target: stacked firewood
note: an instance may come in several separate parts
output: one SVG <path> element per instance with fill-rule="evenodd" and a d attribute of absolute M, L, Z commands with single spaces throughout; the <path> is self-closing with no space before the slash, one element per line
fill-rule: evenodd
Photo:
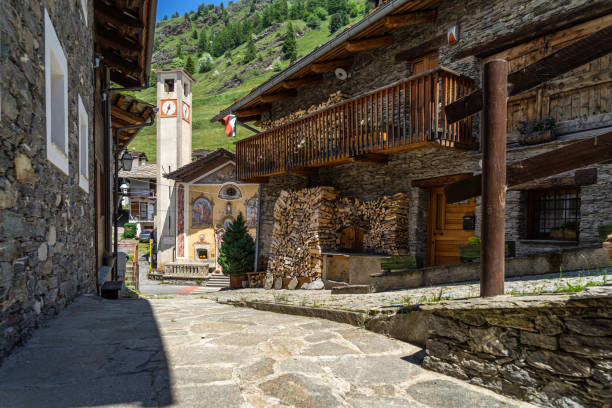
<path fill-rule="evenodd" d="M 333 187 L 316 187 L 294 191 L 282 191 L 275 204 L 274 213 L 274 225 L 270 251 L 271 255 L 268 264 L 268 271 L 278 277 L 310 277 L 315 279 L 321 277 L 322 267 L 321 251 L 340 250 L 340 231 L 347 227 L 358 228 L 365 231 L 363 239 L 363 251 L 393 255 L 402 255 L 407 253 L 409 240 L 408 231 L 408 197 L 402 193 L 365 202 L 357 199 L 342 198 Z"/>
<path fill-rule="evenodd" d="M 265 277 L 266 273 L 265 272 L 262 272 L 258 273 L 249 273 L 248 276 L 249 287 L 252 288 L 256 288 L 263 287 L 263 286 L 265 282 Z"/>
<path fill-rule="evenodd" d="M 350 98 L 350 95 L 338 91 L 331 94 L 328 99 L 324 102 L 320 104 L 310 106 L 308 109 L 301 109 L 294 112 L 281 118 L 275 120 L 261 121 L 261 127 L 263 131 L 282 125 L 285 123 L 293 121 L 318 110 L 326 108 L 337 103 L 341 102 L 346 99 Z"/>

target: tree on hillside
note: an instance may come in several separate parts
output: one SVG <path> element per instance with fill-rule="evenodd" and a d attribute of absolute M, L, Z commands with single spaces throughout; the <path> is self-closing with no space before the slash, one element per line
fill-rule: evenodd
<path fill-rule="evenodd" d="M 179 42 L 178 41 L 175 52 L 175 57 L 180 58 L 182 58 L 183 57 L 183 53 L 181 43 Z"/>
<path fill-rule="evenodd" d="M 204 73 L 209 71 L 212 69 L 213 65 L 213 59 L 211 55 L 208 53 L 206 51 L 198 61 L 198 65 L 199 71 L 200 73 Z"/>
<path fill-rule="evenodd" d="M 207 32 L 206 32 L 203 28 L 199 36 L 198 46 L 198 50 L 201 52 L 208 52 L 209 50 L 209 41 Z"/>
<path fill-rule="evenodd" d="M 247 229 L 242 212 L 240 212 L 235 220 L 229 226 L 223 236 L 220 248 L 218 261 L 225 275 L 236 276 L 240 275 L 252 270 L 254 266 L 255 254 L 254 242 Z"/>
<path fill-rule="evenodd" d="M 191 74 L 191 75 L 195 74 L 196 70 L 195 64 L 191 56 L 188 56 L 186 61 L 185 64 L 185 70 Z"/>
<path fill-rule="evenodd" d="M 177 18 L 179 17 L 179 13 L 177 10 L 176 12 L 172 14 L 171 18 Z"/>
<path fill-rule="evenodd" d="M 185 62 L 182 58 L 176 57 L 174 58 L 173 58 L 169 66 L 169 68 L 184 68 L 185 66 Z"/>
<path fill-rule="evenodd" d="M 244 63 L 247 63 L 251 61 L 256 58 L 257 51 L 255 45 L 254 38 L 250 37 L 247 43 L 245 56 L 244 57 Z"/>
<path fill-rule="evenodd" d="M 197 29 L 193 31 L 192 34 L 192 38 L 197 40 L 198 38 L 198 34 Z"/>
<path fill-rule="evenodd" d="M 330 34 L 332 34 L 345 25 L 348 24 L 348 14 L 343 14 L 337 13 L 332 15 L 329 26 Z"/>
<path fill-rule="evenodd" d="M 330 15 L 337 13 L 343 13 L 348 14 L 349 9 L 347 0 L 327 0 L 327 10 Z"/>
<path fill-rule="evenodd" d="M 297 1 L 297 2 L 292 5 L 289 11 L 289 18 L 293 20 L 303 19 L 304 18 L 304 14 L 306 10 L 305 7 L 304 2 L 300 0 Z"/>
<path fill-rule="evenodd" d="M 310 13 L 306 19 L 306 24 L 309 28 L 314 29 L 316 29 L 320 27 L 321 23 L 319 19 L 314 15 Z"/>
<path fill-rule="evenodd" d="M 164 15 L 163 19 L 161 20 L 165 20 L 163 21 L 168 20 L 168 15 Z"/>
<path fill-rule="evenodd" d="M 297 44 L 294 30 L 292 25 L 290 21 L 287 26 L 287 30 L 284 42 L 282 48 L 284 54 L 284 58 L 289 60 L 292 62 L 297 59 Z"/>

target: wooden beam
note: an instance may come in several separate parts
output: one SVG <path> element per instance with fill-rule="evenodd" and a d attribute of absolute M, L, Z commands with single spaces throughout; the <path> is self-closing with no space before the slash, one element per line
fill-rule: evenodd
<path fill-rule="evenodd" d="M 116 117 L 127 122 L 131 124 L 139 124 L 144 123 L 146 119 L 140 116 L 130 112 L 121 109 L 114 105 L 111 105 L 111 116 Z"/>
<path fill-rule="evenodd" d="M 109 67 L 129 76 L 131 76 L 135 78 L 139 78 L 141 73 L 137 63 L 133 63 L 126 59 L 120 57 L 114 54 L 111 49 L 103 48 L 101 51 L 103 58 L 103 63 Z"/>
<path fill-rule="evenodd" d="M 610 38 L 612 34 L 612 24 L 566 47 L 560 49 L 521 70 L 508 75 L 508 96 L 515 95 L 548 81 L 556 77 L 612 52 L 612 42 Z M 477 90 L 471 94 L 445 107 L 446 119 L 452 123 L 479 112 L 482 108 L 482 90 Z"/>
<path fill-rule="evenodd" d="M 397 62 L 410 61 L 429 53 L 435 51 L 439 48 L 446 43 L 446 35 L 440 35 L 428 41 L 417 46 L 401 52 L 395 55 L 395 61 Z"/>
<path fill-rule="evenodd" d="M 102 1 L 95 1 L 94 4 L 95 20 L 104 24 L 109 23 L 123 31 L 123 30 L 137 34 L 142 32 L 144 29 L 144 24 L 140 20 L 130 17 L 116 8 L 105 5 Z"/>
<path fill-rule="evenodd" d="M 590 138 L 508 165 L 507 170 L 507 180 L 506 184 L 508 188 L 568 171 L 607 161 L 612 160 L 612 131 L 598 136 Z M 481 195 L 481 175 L 476 175 L 458 182 L 445 186 L 446 199 L 448 203 L 454 203 Z"/>
<path fill-rule="evenodd" d="M 585 169 L 577 170 L 573 175 L 546 179 L 529 182 L 512 187 L 511 190 L 537 190 L 553 188 L 560 188 L 575 187 L 595 184 L 597 181 L 597 168 Z"/>
<path fill-rule="evenodd" d="M 388 16 L 384 18 L 384 22 L 383 23 L 386 28 L 392 29 L 433 22 L 437 19 L 437 9 L 418 11 L 408 13 Z"/>
<path fill-rule="evenodd" d="M 262 95 L 258 98 L 262 101 L 260 102 L 266 103 L 284 99 L 296 97 L 298 93 L 297 92 L 296 90 L 288 89 L 289 90 L 279 91 L 275 93 L 266 95 Z"/>
<path fill-rule="evenodd" d="M 351 52 L 355 52 L 380 48 L 386 47 L 394 43 L 394 39 L 393 35 L 385 35 L 381 36 L 364 39 L 348 41 L 346 42 L 344 47 L 347 51 Z"/>
<path fill-rule="evenodd" d="M 137 58 L 142 51 L 140 44 L 131 41 L 126 38 L 116 34 L 109 30 L 103 29 L 98 29 L 96 32 L 96 37 L 95 41 L 103 47 L 115 50 L 132 58 Z"/>
<path fill-rule="evenodd" d="M 431 178 L 418 180 L 413 180 L 411 183 L 412 187 L 424 188 L 428 188 L 433 187 L 442 186 L 459 181 L 468 177 L 472 176 L 472 173 L 460 173 L 462 174 L 448 175 Z"/>
<path fill-rule="evenodd" d="M 117 107 L 121 107 L 126 98 L 126 96 L 122 94 L 119 94 L 114 104 Z"/>
<path fill-rule="evenodd" d="M 293 175 L 304 176 L 314 176 L 318 174 L 318 168 L 296 168 L 289 171 L 289 174 Z"/>
<path fill-rule="evenodd" d="M 361 163 L 367 163 L 380 165 L 384 165 L 388 163 L 388 155 L 376 153 L 367 153 L 365 154 L 357 155 L 352 157 L 353 161 Z"/>
<path fill-rule="evenodd" d="M 281 86 L 286 89 L 293 89 L 301 87 L 314 85 L 319 84 L 323 81 L 323 75 L 314 75 L 306 77 L 297 79 L 291 79 L 281 82 Z"/>
<path fill-rule="evenodd" d="M 242 122 L 249 122 L 261 120 L 261 115 L 259 114 L 255 115 L 243 116 L 237 115 L 237 118 Z"/>
<path fill-rule="evenodd" d="M 353 57 L 348 57 L 350 58 L 345 58 L 334 60 L 317 63 L 313 63 L 310 67 L 311 71 L 315 73 L 324 73 L 328 72 L 333 71 L 337 68 L 343 68 L 350 67 L 353 63 Z"/>
<path fill-rule="evenodd" d="M 515 46 L 548 34 L 560 31 L 597 18 L 605 16 L 612 12 L 612 3 L 606 0 L 598 2 L 594 1 L 587 3 L 588 5 L 578 10 L 574 9 L 564 13 L 557 14 L 545 20 L 538 20 L 531 24 L 526 25 L 519 29 L 509 34 L 496 38 L 489 42 L 463 50 L 454 56 L 453 61 L 474 55 L 481 58 L 492 55 Z"/>
<path fill-rule="evenodd" d="M 259 114 L 270 111 L 272 107 L 268 104 L 264 104 L 266 105 L 261 105 L 251 108 L 242 109 L 235 112 L 237 116 L 250 116 Z"/>

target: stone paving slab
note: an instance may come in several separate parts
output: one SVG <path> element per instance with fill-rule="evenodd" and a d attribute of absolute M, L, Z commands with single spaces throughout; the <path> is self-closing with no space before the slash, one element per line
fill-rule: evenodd
<path fill-rule="evenodd" d="M 527 407 L 531 405 L 506 398 L 471 384 L 425 370 L 419 364 L 423 356 L 420 348 L 348 325 L 322 320 L 233 307 L 193 296 L 179 296 L 169 299 L 106 300 L 91 296 L 82 296 L 45 327 L 35 331 L 30 341 L 5 360 L 0 368 L 0 407 L 68 407 L 89 406 L 133 407 L 140 406 L 216 407 L 414 407 L 418 408 Z"/>
<path fill-rule="evenodd" d="M 333 312 L 329 311 L 355 312 L 372 316 L 382 314 L 393 314 L 402 309 L 410 306 L 447 300 L 474 298 L 479 297 L 480 287 L 478 282 L 461 283 L 366 294 L 332 294 L 330 290 L 267 290 L 263 288 L 234 290 L 202 295 L 206 298 L 229 304 L 246 305 L 246 302 L 262 304 L 272 304 L 293 306 L 311 309 L 316 317 L 316 309 L 325 309 L 328 316 Z M 587 286 L 599 286 L 612 284 L 612 267 L 597 270 L 564 272 L 559 274 L 531 275 L 533 276 L 505 279 L 505 293 L 509 295 L 520 295 L 563 292 Z M 347 319 L 358 319 L 352 324 L 359 324 L 359 317 L 344 313 L 341 318 L 331 320 L 349 322 Z M 283 312 L 278 307 L 274 311 Z"/>

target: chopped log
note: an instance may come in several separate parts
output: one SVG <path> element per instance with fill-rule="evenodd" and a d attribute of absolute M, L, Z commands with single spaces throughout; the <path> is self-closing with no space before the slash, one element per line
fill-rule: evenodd
<path fill-rule="evenodd" d="M 598 136 L 590 138 L 511 164 L 507 166 L 507 187 L 511 187 L 579 168 L 607 161 L 612 159 L 612 131 Z M 481 175 L 479 174 L 446 186 L 445 189 L 446 201 L 451 204 L 481 195 Z"/>
<path fill-rule="evenodd" d="M 513 96 L 550 80 L 556 77 L 612 52 L 612 42 L 610 38 L 612 34 L 612 24 L 566 47 L 562 48 L 521 70 L 508 75 L 508 95 Z M 445 107 L 446 118 L 451 123 L 461 120 L 482 110 L 482 90 L 477 90 L 471 94 Z"/>

